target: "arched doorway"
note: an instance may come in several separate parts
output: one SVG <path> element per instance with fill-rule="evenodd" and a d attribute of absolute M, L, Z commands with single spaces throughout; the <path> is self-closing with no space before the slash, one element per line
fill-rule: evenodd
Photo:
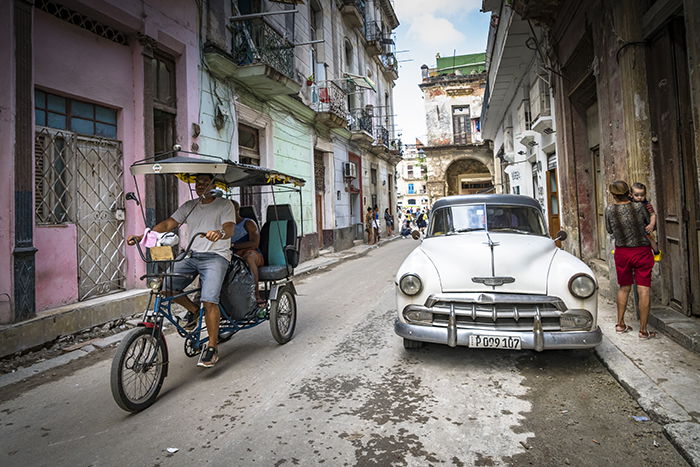
<path fill-rule="evenodd" d="M 457 160 L 450 164 L 445 173 L 445 179 L 447 196 L 465 194 L 488 193 L 494 191 L 493 178 L 491 173 L 486 165 L 477 160 L 468 158 Z"/>

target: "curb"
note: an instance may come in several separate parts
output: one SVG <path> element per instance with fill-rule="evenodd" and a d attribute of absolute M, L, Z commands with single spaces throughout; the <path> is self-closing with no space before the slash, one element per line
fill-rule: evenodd
<path fill-rule="evenodd" d="M 604 335 L 601 344 L 594 348 L 597 356 L 614 377 L 652 419 L 662 425 L 668 438 L 689 464 L 695 467 L 700 467 L 700 424 L 693 422 L 693 418 L 671 397 L 664 392 L 659 386 L 640 369 L 617 347 Z"/>
<path fill-rule="evenodd" d="M 40 362 L 25 368 L 18 369 L 17 371 L 0 376 L 0 389 L 22 381 L 28 378 L 69 363 L 86 356 L 97 349 L 102 349 L 119 343 L 132 330 L 129 329 L 124 331 L 98 340 L 92 341 L 88 345 L 51 359 Z M 372 245 L 362 251 L 357 252 L 343 257 L 333 258 L 329 258 L 327 262 L 309 268 L 309 269 L 298 272 L 294 275 L 300 277 L 314 274 L 337 264 L 364 256 L 371 250 L 378 248 L 384 244 L 395 240 L 400 237 L 397 236 L 386 240 L 378 244 Z"/>

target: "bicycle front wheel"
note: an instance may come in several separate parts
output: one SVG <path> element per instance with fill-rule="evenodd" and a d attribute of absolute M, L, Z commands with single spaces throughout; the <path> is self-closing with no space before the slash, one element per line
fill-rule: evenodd
<path fill-rule="evenodd" d="M 154 403 L 161 388 L 167 372 L 167 349 L 162 335 L 155 336 L 152 328 L 140 327 L 131 331 L 122 341 L 118 348 L 111 367 L 111 389 L 114 400 L 121 409 L 131 412 L 138 412 L 145 409 Z"/>

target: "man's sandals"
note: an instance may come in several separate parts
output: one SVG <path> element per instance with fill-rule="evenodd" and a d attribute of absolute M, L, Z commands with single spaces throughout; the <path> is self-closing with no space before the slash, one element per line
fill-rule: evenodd
<path fill-rule="evenodd" d="M 657 333 L 653 331 L 639 331 L 639 338 L 642 339 L 650 339 L 655 338 L 657 337 Z"/>
<path fill-rule="evenodd" d="M 619 334 L 626 333 L 632 330 L 632 327 L 628 325 L 624 324 L 616 324 L 615 327 L 615 332 Z"/>

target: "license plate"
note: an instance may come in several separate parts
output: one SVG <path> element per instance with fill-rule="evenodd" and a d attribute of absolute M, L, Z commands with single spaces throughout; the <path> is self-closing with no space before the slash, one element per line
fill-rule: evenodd
<path fill-rule="evenodd" d="M 487 348 L 510 349 L 521 349 L 521 340 L 519 336 L 493 336 L 471 335 L 469 337 L 469 347 L 476 348 Z"/>

